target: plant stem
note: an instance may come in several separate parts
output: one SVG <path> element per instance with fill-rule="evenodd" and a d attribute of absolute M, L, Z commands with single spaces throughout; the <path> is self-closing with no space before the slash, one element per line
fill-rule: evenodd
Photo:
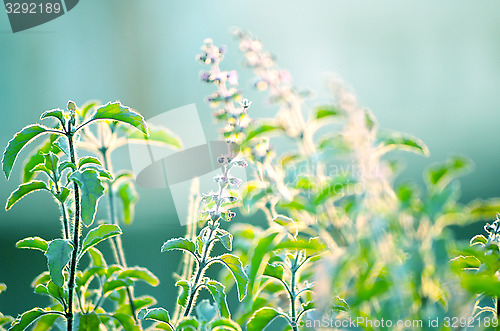
<path fill-rule="evenodd" d="M 111 237 L 110 244 L 113 251 L 116 263 L 125 268 L 127 267 L 125 257 L 124 251 L 122 243 L 120 236 Z M 107 181 L 108 194 L 110 219 L 112 224 L 118 225 L 118 222 L 116 218 L 115 213 L 114 196 L 111 181 Z M 134 303 L 134 299 L 131 287 L 126 287 L 126 290 L 133 319 L 137 323 L 139 322 L 136 317 L 136 311 Z M 102 158 L 104 162 L 104 167 L 110 172 L 112 172 L 109 152 L 107 148 L 103 148 L 100 150 Z"/>
<path fill-rule="evenodd" d="M 73 250 L 71 260 L 70 271 L 68 283 L 69 296 L 68 305 L 68 311 L 66 312 L 67 322 L 67 330 L 72 331 L 73 317 L 73 303 L 75 280 L 76 266 L 77 262 L 77 258 L 79 247 L 80 218 L 80 196 L 79 188 L 76 182 L 74 182 L 75 215 L 75 222 L 73 230 Z M 70 131 L 67 134 L 69 145 L 71 162 L 76 165 L 76 161 L 74 149 L 73 138 L 73 133 Z"/>
<path fill-rule="evenodd" d="M 297 318 L 295 304 L 297 296 L 295 289 L 296 289 L 296 273 L 298 268 L 297 259 L 298 261 L 298 257 L 297 255 L 293 262 L 291 269 L 291 278 L 290 289 L 291 311 L 291 318 L 292 324 L 291 326 L 294 331 L 298 331 L 297 322 Z"/>
<path fill-rule="evenodd" d="M 209 229 L 209 234 L 207 244 L 205 247 L 202 258 L 198 266 L 197 272 L 193 283 L 191 287 L 191 291 L 188 302 L 186 306 L 186 309 L 183 315 L 186 317 L 190 314 L 194 301 L 198 287 L 200 278 L 202 277 L 204 273 L 207 260 L 207 256 L 210 250 L 210 247 L 212 243 L 212 236 L 215 231 L 211 226 Z"/>

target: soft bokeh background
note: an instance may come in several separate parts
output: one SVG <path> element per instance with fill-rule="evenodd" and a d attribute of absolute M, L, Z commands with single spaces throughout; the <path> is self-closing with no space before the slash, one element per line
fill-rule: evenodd
<path fill-rule="evenodd" d="M 406 156 L 407 167 L 401 178 L 422 182 L 421 173 L 426 166 L 457 153 L 468 155 L 476 164 L 475 172 L 463 179 L 463 201 L 500 195 L 499 151 L 500 93 L 500 1 L 433 1 L 403 2 L 394 0 L 375 2 L 349 1 L 180 1 L 84 0 L 64 16 L 41 26 L 15 34 L 11 33 L 6 13 L 0 12 L 0 148 L 25 124 L 36 122 L 41 111 L 65 106 L 69 98 L 80 104 L 89 99 L 108 101 L 120 100 L 150 118 L 174 108 L 195 102 L 205 124 L 212 123 L 211 112 L 203 100 L 213 89 L 200 83 L 198 74 L 204 67 L 194 60 L 205 37 L 230 48 L 224 63 L 226 69 L 239 68 L 241 86 L 248 98 L 254 100 L 253 117 L 272 116 L 276 110 L 262 101 L 263 95 L 252 91 L 249 71 L 240 67 L 241 55 L 228 31 L 233 25 L 249 30 L 261 38 L 266 48 L 277 55 L 281 66 L 290 70 L 297 86 L 311 88 L 317 92 L 317 101 L 329 101 L 329 94 L 325 86 L 325 72 L 337 72 L 353 87 L 362 104 L 372 109 L 383 127 L 411 133 L 423 139 L 431 149 L 431 158 Z M 32 293 L 31 280 L 45 268 L 45 256 L 36 252 L 15 249 L 15 241 L 34 234 L 49 240 L 59 236 L 58 210 L 47 194 L 35 194 L 26 198 L 7 213 L 0 209 L 0 281 L 8 284 L 8 290 L 0 296 L 0 312 L 15 315 L 38 304 L 45 304 L 48 299 Z M 170 308 L 176 300 L 171 273 L 176 270 L 180 253 L 160 254 L 161 244 L 170 237 L 182 235 L 185 231 L 172 208 L 172 198 L 168 190 L 139 189 L 141 199 L 137 207 L 135 224 L 124 229 L 124 240 L 129 264 L 149 267 L 162 281 L 158 288 L 138 287 L 138 294 L 150 293 L 156 296 L 160 305 Z M 21 166 L 18 162 L 9 182 L 0 177 L 0 200 L 2 204 L 18 183 Z M 119 167 L 129 167 L 130 157 L 126 148 L 117 153 Z M 479 224 L 475 229 L 460 229 L 456 235 L 466 238 L 482 228 Z M 209 139 L 218 136 L 215 129 L 206 133 Z M 246 221 L 260 223 L 257 215 Z M 106 251 L 107 245 L 102 243 L 99 247 Z"/>

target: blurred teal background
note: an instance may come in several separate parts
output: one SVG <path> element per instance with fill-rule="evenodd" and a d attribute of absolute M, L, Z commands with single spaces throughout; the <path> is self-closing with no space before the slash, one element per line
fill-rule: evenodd
<path fill-rule="evenodd" d="M 242 58 L 228 29 L 234 25 L 259 35 L 268 50 L 277 55 L 281 67 L 291 70 L 296 86 L 311 88 L 317 92 L 316 102 L 327 102 L 331 98 L 325 86 L 325 72 L 337 72 L 353 87 L 361 103 L 374 111 L 382 127 L 411 133 L 423 139 L 432 151 L 428 159 L 410 155 L 406 157 L 407 168 L 401 178 L 422 181 L 421 173 L 426 166 L 456 153 L 468 155 L 476 164 L 475 171 L 463 179 L 463 201 L 500 195 L 499 151 L 500 95 L 500 1 L 421 1 L 417 2 L 385 1 L 374 2 L 358 1 L 180 1 L 84 0 L 71 11 L 50 23 L 16 34 L 11 33 L 6 12 L 0 13 L 0 144 L 3 148 L 16 131 L 25 125 L 37 121 L 41 111 L 65 106 L 69 98 L 80 104 L 90 99 L 109 101 L 120 100 L 149 118 L 174 108 L 193 103 L 201 110 L 203 123 L 212 123 L 211 111 L 204 101 L 213 88 L 200 83 L 199 72 L 205 68 L 194 59 L 205 37 L 213 37 L 215 44 L 226 44 L 229 50 L 224 65 L 226 69 L 239 69 L 241 87 L 253 102 L 252 117 L 274 116 L 275 110 L 264 103 L 264 95 L 252 90 L 249 71 L 238 66 Z M 15 241 L 34 234 L 49 239 L 60 236 L 58 210 L 47 194 L 35 194 L 26 198 L 7 213 L 0 209 L 0 281 L 8 284 L 8 290 L 0 296 L 0 312 L 15 315 L 38 304 L 46 304 L 48 299 L 32 293 L 31 280 L 45 268 L 45 256 L 36 252 L 15 249 Z M 167 190 L 137 188 L 142 198 L 137 206 L 135 223 L 124 230 L 123 239 L 130 264 L 149 267 L 162 281 L 158 288 L 138 287 L 137 294 L 154 294 L 163 307 L 172 308 L 176 295 L 171 274 L 176 270 L 180 253 L 160 254 L 160 248 L 165 239 L 185 233 L 172 209 L 172 198 Z M 0 177 L 0 200 L 2 204 L 19 183 L 21 163 L 17 163 L 9 182 Z M 129 155 L 126 148 L 118 152 L 118 168 L 129 167 Z M 215 126 L 206 138 L 217 138 Z M 259 223 L 260 214 L 246 221 Z"/>

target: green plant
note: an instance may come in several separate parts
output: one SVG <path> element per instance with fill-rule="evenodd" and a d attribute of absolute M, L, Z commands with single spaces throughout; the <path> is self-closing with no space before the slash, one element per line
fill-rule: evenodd
<path fill-rule="evenodd" d="M 40 250 L 47 256 L 48 271 L 41 274 L 33 283 L 36 293 L 48 295 L 55 301 L 49 309 L 35 308 L 19 316 L 12 324 L 10 330 L 24 330 L 39 318 L 36 329 L 51 325 L 62 316 L 66 321 L 68 331 L 74 326 L 84 330 L 93 330 L 102 323 L 108 325 L 121 324 L 123 328 L 131 330 L 137 329 L 130 314 L 125 314 L 124 300 L 119 297 L 119 290 L 130 287 L 134 280 L 143 280 L 155 286 L 158 282 L 157 278 L 144 268 L 114 265 L 108 267 L 102 255 L 94 246 L 104 240 L 118 236 L 123 232 L 117 224 L 101 224 L 90 230 L 82 240 L 81 236 L 82 224 L 89 228 L 93 224 L 99 200 L 105 191 L 104 185 L 115 182 L 112 175 L 97 158 L 90 156 L 78 157 L 76 147 L 80 139 L 80 134 L 94 121 L 122 122 L 132 126 L 141 131 L 145 135 L 149 134 L 146 125 L 141 115 L 117 102 L 98 107 L 91 113 L 87 114 L 91 107 L 80 109 L 70 100 L 66 111 L 55 109 L 43 113 L 40 119 L 55 118 L 57 122 L 55 128 L 37 124 L 27 126 L 17 133 L 5 149 L 2 164 L 5 175 L 9 177 L 16 158 L 25 145 L 41 135 L 49 135 L 49 140 L 40 148 L 38 153 L 31 156 L 25 166 L 24 182 L 12 193 L 7 202 L 6 209 L 9 209 L 27 194 L 40 190 L 49 192 L 61 207 L 63 238 L 49 241 L 36 237 L 29 237 L 18 242 L 16 247 Z M 118 304 L 115 312 L 107 312 L 102 309 L 103 300 L 113 295 L 118 296 L 116 300 Z M 80 272 L 77 267 L 81 259 L 87 252 L 91 259 L 89 267 Z M 88 287 L 94 278 L 98 281 L 98 288 L 92 290 Z M 33 179 L 37 173 L 44 173 L 46 181 Z M 142 302 L 149 305 L 155 299 L 147 298 Z M 110 127 L 117 127 L 116 123 L 110 123 Z M 135 309 L 131 303 L 130 309 Z"/>

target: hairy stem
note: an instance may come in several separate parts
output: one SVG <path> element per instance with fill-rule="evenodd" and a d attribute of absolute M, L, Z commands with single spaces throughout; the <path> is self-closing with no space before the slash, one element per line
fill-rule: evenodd
<path fill-rule="evenodd" d="M 80 195 L 79 188 L 76 182 L 73 182 L 74 188 L 75 212 L 75 222 L 73 230 L 73 250 L 71 259 L 69 279 L 68 282 L 69 297 L 68 302 L 68 309 L 66 313 L 67 321 L 67 330 L 72 331 L 73 317 L 73 301 L 74 295 L 75 277 L 77 261 L 77 257 L 79 248 L 80 218 Z M 67 134 L 69 145 L 71 162 L 76 165 L 76 159 L 74 149 L 73 139 L 73 135 L 68 129 L 69 133 Z"/>
<path fill-rule="evenodd" d="M 113 251 L 116 263 L 125 268 L 127 267 L 125 257 L 124 251 L 122 243 L 120 236 L 111 237 L 110 244 Z M 111 181 L 107 181 L 110 219 L 112 224 L 118 225 L 118 221 L 116 218 L 114 200 L 114 194 Z M 138 323 L 136 316 L 136 310 L 134 302 L 133 291 L 132 287 L 126 287 L 127 296 L 129 301 L 129 305 L 131 310 L 132 316 L 136 323 Z M 104 167 L 110 172 L 112 172 L 110 157 L 110 153 L 105 147 L 100 150 L 102 158 L 104 162 Z"/>
<path fill-rule="evenodd" d="M 211 226 L 209 232 L 208 240 L 204 250 L 203 255 L 198 267 L 195 278 L 192 285 L 187 305 L 184 313 L 184 317 L 188 317 L 192 309 L 198 288 L 199 282 L 205 271 L 207 260 L 208 255 L 211 247 L 212 241 L 212 236 L 215 231 Z"/>

